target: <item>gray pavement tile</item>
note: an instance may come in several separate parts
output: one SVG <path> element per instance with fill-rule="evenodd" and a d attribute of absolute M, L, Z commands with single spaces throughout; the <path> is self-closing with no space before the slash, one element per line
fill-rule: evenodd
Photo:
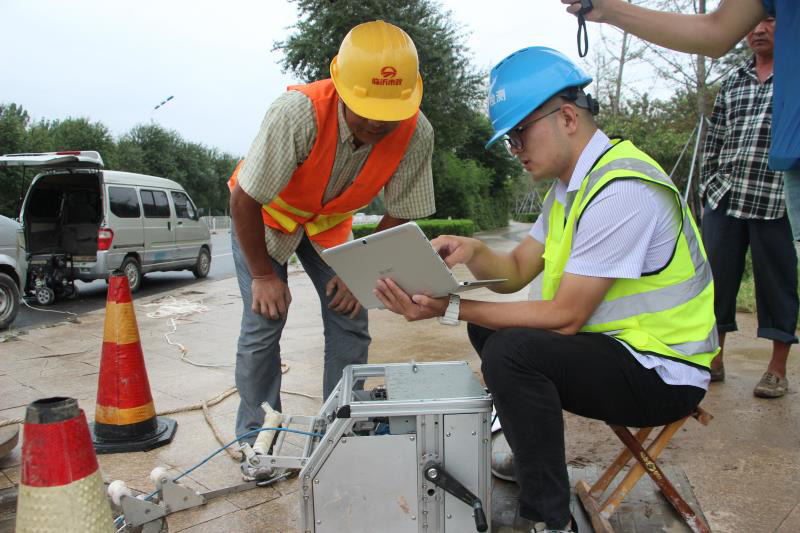
<path fill-rule="evenodd" d="M 27 384 L 23 384 L 6 376 L 0 376 L 0 389 L 3 393 L 0 397 L 0 416 L 7 418 L 15 418 L 10 414 L 6 414 L 6 411 L 11 409 L 24 408 L 30 403 L 46 395 L 35 388 Z"/>
<path fill-rule="evenodd" d="M 65 379 L 60 379 L 59 376 L 47 376 L 28 379 L 25 384 L 41 392 L 35 399 L 46 397 L 59 396 L 64 396 L 73 397 L 79 400 L 79 405 L 86 410 L 93 412 L 94 408 L 93 404 L 96 394 L 99 375 L 98 370 L 87 370 L 83 375 L 71 376 Z M 90 399 L 92 404 L 90 405 L 85 402 Z"/>
<path fill-rule="evenodd" d="M 225 452 L 221 452 L 220 454 L 196 470 L 192 471 L 188 476 L 210 490 L 217 490 L 233 486 L 243 482 L 240 468 L 238 462 L 234 462 Z M 216 445 L 212 448 L 202 450 L 197 459 L 205 457 L 220 446 Z M 193 458 L 187 462 L 186 466 L 191 466 L 197 461 Z"/>
<path fill-rule="evenodd" d="M 791 512 L 784 518 L 776 530 L 776 533 L 795 533 L 800 531 L 800 501 L 797 501 Z"/>
<path fill-rule="evenodd" d="M 186 470 L 209 455 L 222 446 L 216 440 L 204 419 L 201 410 L 187 413 L 180 413 L 167 415 L 178 422 L 178 428 L 174 439 L 170 445 L 158 448 L 148 452 L 156 460 L 172 466 L 181 471 Z M 238 464 L 229 459 L 225 452 L 221 452 L 218 456 L 192 473 L 192 477 L 202 483 L 205 476 L 202 472 L 213 468 L 213 464 L 217 462 L 226 462 L 233 468 L 238 468 Z M 218 423 L 224 438 L 229 440 L 226 443 L 233 439 L 233 423 L 230 423 L 230 428 Z M 213 487 L 203 484 L 212 489 L 221 487 Z"/>
<path fill-rule="evenodd" d="M 240 509 L 248 509 L 282 496 L 279 491 L 271 486 L 259 488 L 230 495 L 224 498 Z"/>
<path fill-rule="evenodd" d="M 9 358 L 14 359 L 26 359 L 43 355 L 48 355 L 54 353 L 53 350 L 46 348 L 31 338 L 36 336 L 30 333 L 24 336 L 18 337 L 14 340 L 6 342 L 0 343 L 0 358 L 5 359 Z"/>
<path fill-rule="evenodd" d="M 299 507 L 299 497 L 297 494 L 299 490 L 300 485 L 300 481 L 298 477 L 294 476 L 274 486 L 284 497 L 294 495 L 295 498 L 297 498 L 297 504 Z"/>
<path fill-rule="evenodd" d="M 1 471 L 0 472 L 0 489 L 4 489 L 13 487 L 14 485 L 8 477 Z"/>
<path fill-rule="evenodd" d="M 244 510 L 240 510 L 212 520 L 199 524 L 193 526 L 184 530 L 184 533 L 258 533 L 275 530 L 265 529 L 249 511 Z M 286 531 L 281 533 L 287 533 Z"/>
<path fill-rule="evenodd" d="M 148 494 L 154 490 L 154 486 L 149 477 L 152 470 L 158 466 L 167 466 L 146 452 L 131 452 L 115 454 L 101 454 L 97 456 L 103 480 L 108 482 L 115 480 L 123 480 L 131 488 Z"/>
<path fill-rule="evenodd" d="M 155 372 L 151 377 L 148 372 L 151 389 L 168 392 L 172 396 L 184 399 L 188 405 L 207 400 L 233 386 L 233 377 L 210 371 L 188 371 L 167 375 L 163 375 Z"/>
<path fill-rule="evenodd" d="M 20 480 L 20 467 L 18 463 L 16 466 L 12 466 L 8 468 L 3 468 L 3 473 L 7 479 L 8 479 L 15 485 L 19 484 Z"/>
<path fill-rule="evenodd" d="M 297 531 L 300 525 L 299 512 L 299 496 L 295 493 L 291 493 L 252 508 L 247 510 L 254 518 L 256 523 L 261 527 L 260 531 L 290 532 Z"/>
<path fill-rule="evenodd" d="M 177 532 L 186 530 L 196 525 L 201 524 L 222 516 L 228 515 L 238 510 L 235 505 L 223 498 L 216 498 L 201 506 L 168 515 L 167 520 L 168 527 L 170 532 Z"/>
<path fill-rule="evenodd" d="M 79 361 L 75 361 L 61 357 L 47 357 L 49 358 L 35 359 L 36 364 L 23 369 L 19 369 L 14 372 L 15 379 L 24 383 L 29 382 L 38 378 L 45 378 L 51 380 L 69 378 L 91 374 L 96 375 L 99 371 L 99 367 L 91 364 Z"/>

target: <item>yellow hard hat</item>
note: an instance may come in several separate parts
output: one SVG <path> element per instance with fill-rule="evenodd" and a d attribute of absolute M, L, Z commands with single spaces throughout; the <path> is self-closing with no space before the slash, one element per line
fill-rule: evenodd
<path fill-rule="evenodd" d="M 333 58 L 330 68 L 331 77 L 339 95 L 347 106 L 356 114 L 372 120 L 397 121 L 409 118 L 418 110 L 422 97 L 422 81 L 418 68 L 418 58 L 416 48 L 410 37 L 397 26 L 379 20 L 361 24 L 351 29 L 341 44 L 338 55 Z"/>

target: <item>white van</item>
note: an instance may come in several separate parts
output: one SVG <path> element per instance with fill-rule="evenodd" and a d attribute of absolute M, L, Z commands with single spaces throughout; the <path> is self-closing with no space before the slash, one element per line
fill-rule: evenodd
<path fill-rule="evenodd" d="M 52 303 L 57 297 L 72 297 L 75 293 L 74 280 L 107 279 L 112 271 L 120 269 L 127 275 L 132 293 L 139 289 L 144 274 L 152 271 L 191 270 L 198 279 L 207 276 L 211 262 L 210 233 L 185 190 L 177 183 L 169 179 L 118 171 L 104 170 L 101 156 L 93 150 L 29 154 L 11 154 L 0 156 L 0 166 L 17 166 L 34 167 L 41 171 L 32 181 L 21 208 L 20 221 L 23 225 L 28 263 L 26 293 L 35 295 L 41 305 Z"/>
<path fill-rule="evenodd" d="M 24 238 L 20 224 L 0 214 L 0 330 L 7 328 L 14 320 L 18 312 L 21 301 L 20 297 L 26 277 L 26 264 L 24 250 Z"/>

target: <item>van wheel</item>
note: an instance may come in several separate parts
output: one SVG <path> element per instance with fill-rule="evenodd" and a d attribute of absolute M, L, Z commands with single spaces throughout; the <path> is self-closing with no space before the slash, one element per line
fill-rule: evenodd
<path fill-rule="evenodd" d="M 0 329 L 6 329 L 14 320 L 18 312 L 20 304 L 20 297 L 19 290 L 14 280 L 8 274 L 0 273 Z"/>
<path fill-rule="evenodd" d="M 209 252 L 206 248 L 202 248 L 198 256 L 196 264 L 193 268 L 192 271 L 195 277 L 199 279 L 204 278 L 207 276 L 210 270 L 211 262 L 211 256 Z"/>
<path fill-rule="evenodd" d="M 137 259 L 133 257 L 128 257 L 124 259 L 120 269 L 124 272 L 128 279 L 131 293 L 135 293 L 140 289 L 142 281 L 142 276 L 141 267 Z"/>

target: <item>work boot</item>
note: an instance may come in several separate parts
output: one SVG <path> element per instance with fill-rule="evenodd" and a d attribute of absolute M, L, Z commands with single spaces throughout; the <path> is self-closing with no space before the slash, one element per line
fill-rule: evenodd
<path fill-rule="evenodd" d="M 244 481 L 262 481 L 270 479 L 275 473 L 275 469 L 269 466 L 265 457 L 261 454 L 256 453 L 248 443 L 242 443 L 240 449 L 242 456 L 240 467 Z"/>
<path fill-rule="evenodd" d="M 766 371 L 759 382 L 755 387 L 753 392 L 755 396 L 763 398 L 775 398 L 784 396 L 788 391 L 788 379 L 784 377 L 782 378 L 769 371 Z"/>
<path fill-rule="evenodd" d="M 493 435 L 492 442 L 491 471 L 493 475 L 501 479 L 512 482 L 516 482 L 513 457 L 513 453 L 508 444 L 503 431 L 500 431 Z"/>

